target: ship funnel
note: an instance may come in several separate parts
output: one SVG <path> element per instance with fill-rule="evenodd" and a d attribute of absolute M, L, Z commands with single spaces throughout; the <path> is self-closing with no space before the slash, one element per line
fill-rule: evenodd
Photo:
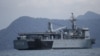
<path fill-rule="evenodd" d="M 51 22 L 48 22 L 48 32 L 53 32 L 53 27 Z"/>
<path fill-rule="evenodd" d="M 74 15 L 75 14 L 71 13 L 72 17 L 71 15 L 71 20 L 70 20 L 72 24 L 72 29 L 75 30 L 76 28 L 76 23 L 75 25 L 76 18 L 75 20 Z"/>

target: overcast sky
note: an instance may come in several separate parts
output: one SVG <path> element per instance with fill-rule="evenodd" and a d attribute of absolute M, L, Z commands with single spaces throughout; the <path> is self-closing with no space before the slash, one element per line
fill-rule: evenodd
<path fill-rule="evenodd" d="M 81 15 L 87 12 L 88 11 L 92 11 L 100 14 L 100 0 L 0 0 L 0 29 L 6 28 L 10 23 L 16 19 L 21 16 L 25 16 L 38 17 L 46 18 L 55 19 L 66 19 L 70 18 L 70 13 L 73 12 L 74 12 L 75 16 Z"/>

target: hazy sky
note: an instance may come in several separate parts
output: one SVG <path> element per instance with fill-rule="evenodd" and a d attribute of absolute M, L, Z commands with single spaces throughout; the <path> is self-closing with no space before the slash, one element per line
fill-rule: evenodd
<path fill-rule="evenodd" d="M 88 11 L 92 11 L 100 14 L 100 10 L 99 6 L 100 8 L 99 2 L 100 4 L 100 0 L 0 0 L 0 29 L 2 29 L 6 27 L 13 21 L 19 17 L 21 16 L 25 16 L 38 17 L 46 18 L 55 19 L 66 19 L 70 18 L 70 13 L 73 12 L 74 12 L 75 16 L 81 15 L 87 12 Z"/>

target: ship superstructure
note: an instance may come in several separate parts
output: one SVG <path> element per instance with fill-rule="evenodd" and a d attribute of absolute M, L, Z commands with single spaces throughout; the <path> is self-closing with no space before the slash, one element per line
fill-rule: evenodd
<path fill-rule="evenodd" d="M 89 29 L 87 28 L 78 28 L 75 23 L 76 19 L 75 20 L 74 16 L 72 12 L 72 17 L 71 18 L 73 19 L 70 20 L 72 24 L 72 28 L 71 29 L 67 29 L 67 27 L 66 26 L 62 27 L 59 28 L 54 30 L 51 22 L 48 23 L 48 31 L 46 32 L 41 32 L 27 33 L 20 33 L 18 38 L 17 36 L 17 40 L 14 40 L 14 48 L 17 49 L 21 50 L 32 49 L 61 49 L 74 48 L 78 48 L 76 49 L 83 48 L 91 48 L 92 46 L 95 42 L 95 40 L 90 38 L 90 36 Z"/>

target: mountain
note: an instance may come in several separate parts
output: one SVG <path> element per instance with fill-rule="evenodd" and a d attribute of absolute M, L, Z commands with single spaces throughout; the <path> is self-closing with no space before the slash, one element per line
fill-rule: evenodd
<path fill-rule="evenodd" d="M 13 47 L 13 40 L 17 38 L 19 32 L 20 33 L 24 33 L 37 32 L 42 32 L 47 31 L 48 23 L 50 21 L 55 23 L 56 24 L 57 23 L 62 26 L 65 25 L 66 25 L 66 21 L 62 20 L 58 20 L 54 19 L 56 20 L 52 20 L 45 18 L 34 18 L 26 16 L 21 16 L 23 17 L 20 17 L 11 23 L 7 28 L 0 31 L 0 49 L 12 49 Z M 56 25 L 55 24 L 56 27 L 54 28 L 60 27 Z"/>
<path fill-rule="evenodd" d="M 99 44 L 100 40 L 100 35 L 99 37 L 100 33 L 100 24 L 99 26 L 100 22 L 100 14 L 97 14 L 93 12 L 88 11 L 90 12 L 88 12 L 83 15 L 82 14 L 80 18 L 80 16 L 76 18 L 78 19 L 77 22 L 79 26 L 88 27 L 89 27 L 91 36 L 91 38 L 95 38 L 96 40 L 96 45 L 95 43 L 94 47 L 100 47 L 100 42 Z"/>
<path fill-rule="evenodd" d="M 86 12 L 84 15 L 80 15 L 76 18 L 83 19 L 100 19 L 100 14 L 95 13 L 90 11 Z"/>
<path fill-rule="evenodd" d="M 70 24 L 71 25 L 69 21 L 67 20 L 61 20 L 53 19 L 51 20 L 47 18 L 35 18 L 27 16 L 23 16 L 21 17 L 20 17 L 14 21 L 6 28 L 2 30 L 0 30 L 0 49 L 12 49 L 13 47 L 13 40 L 17 38 L 19 32 L 20 33 L 26 33 L 30 32 L 28 33 L 33 32 L 42 32 L 47 31 L 48 23 L 49 21 L 53 23 L 54 29 L 61 26 L 68 26 L 66 27 L 70 28 Z M 100 21 L 99 23 L 100 19 L 100 15 L 90 11 L 88 12 L 83 15 L 77 17 L 77 25 L 84 27 L 86 27 L 90 28 L 91 33 L 91 37 L 96 39 L 96 45 L 95 43 L 94 47 L 100 47 L 99 40 L 100 40 L 99 36 L 100 34 L 100 25 L 99 27 Z"/>

